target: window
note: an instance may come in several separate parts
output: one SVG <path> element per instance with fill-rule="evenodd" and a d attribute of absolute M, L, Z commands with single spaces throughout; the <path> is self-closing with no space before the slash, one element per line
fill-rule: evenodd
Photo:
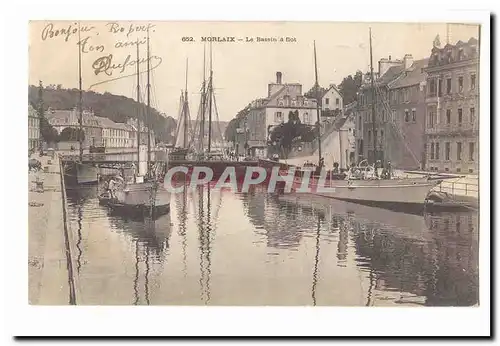
<path fill-rule="evenodd" d="M 384 131 L 382 130 L 380 130 L 380 133 L 381 141 L 385 140 L 384 139 Z"/>
<path fill-rule="evenodd" d="M 409 110 L 406 109 L 405 112 L 405 117 L 404 120 L 405 118 L 405 122 L 409 122 Z"/>
<path fill-rule="evenodd" d="M 470 86 L 471 90 L 475 89 L 476 85 L 476 76 L 477 75 L 473 74 L 471 76 L 471 82 Z"/>
<path fill-rule="evenodd" d="M 463 78 L 461 75 L 458 79 L 458 88 L 459 92 L 463 92 Z"/>
<path fill-rule="evenodd" d="M 304 122 L 305 124 L 309 124 L 310 120 L 309 114 L 308 113 L 304 113 Z"/>
<path fill-rule="evenodd" d="M 430 159 L 433 160 L 434 160 L 435 149 L 435 145 L 432 141 L 430 149 Z"/>
<path fill-rule="evenodd" d="M 329 105 L 329 98 L 325 98 L 325 104 L 328 105 Z"/>
<path fill-rule="evenodd" d="M 368 140 L 370 143 L 372 139 L 371 136 L 372 138 L 371 134 L 371 130 L 369 130 L 368 133 Z"/>
<path fill-rule="evenodd" d="M 435 96 L 436 94 L 436 83 L 435 79 L 431 79 L 430 81 L 429 88 L 429 95 L 431 96 Z"/>
<path fill-rule="evenodd" d="M 430 110 L 429 109 L 428 116 L 427 127 L 429 128 L 433 128 L 435 123 L 436 123 L 436 113 L 434 111 Z"/>
<path fill-rule="evenodd" d="M 442 79 L 439 79 L 438 82 L 438 96 L 441 97 L 442 95 Z"/>
<path fill-rule="evenodd" d="M 337 106 L 340 105 L 340 99 L 338 98 L 336 98 L 336 104 Z"/>
<path fill-rule="evenodd" d="M 446 112 L 446 124 L 450 124 L 451 122 L 451 109 L 447 109 Z"/>
<path fill-rule="evenodd" d="M 435 145 L 435 159 L 438 160 L 439 160 L 440 152 L 439 143 L 438 141 Z"/>
<path fill-rule="evenodd" d="M 463 116 L 462 108 L 459 108 L 458 111 L 458 123 L 460 127 L 462 123 L 462 114 Z"/>
<path fill-rule="evenodd" d="M 416 109 L 412 109 L 412 122 L 416 122 Z"/>
<path fill-rule="evenodd" d="M 448 78 L 447 81 L 447 86 L 446 84 L 447 90 L 447 94 L 451 94 L 452 89 L 451 78 Z"/>
<path fill-rule="evenodd" d="M 450 142 L 446 142 L 445 145 L 445 160 L 450 160 L 451 144 Z"/>
<path fill-rule="evenodd" d="M 461 161 L 462 157 L 462 144 L 461 142 L 457 142 L 457 161 Z"/>
<path fill-rule="evenodd" d="M 275 112 L 275 122 L 280 122 L 284 119 L 282 117 L 282 112 Z"/>
<path fill-rule="evenodd" d="M 409 89 L 404 89 L 403 92 L 404 98 L 404 102 L 408 102 L 409 100 Z"/>
<path fill-rule="evenodd" d="M 469 145 L 469 161 L 474 161 L 474 142 L 470 142 Z"/>
<path fill-rule="evenodd" d="M 470 123 L 474 123 L 475 121 L 475 109 L 476 108 L 472 107 L 470 109 Z"/>

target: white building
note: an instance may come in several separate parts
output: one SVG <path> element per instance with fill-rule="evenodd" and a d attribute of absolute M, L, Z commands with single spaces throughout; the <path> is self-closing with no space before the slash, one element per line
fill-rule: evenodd
<path fill-rule="evenodd" d="M 102 117 L 98 117 L 100 123 L 102 127 L 102 137 L 103 143 L 106 148 L 133 148 L 137 146 L 136 129 L 132 126 L 128 124 L 120 123 L 116 123 L 111 120 L 107 118 Z"/>
<path fill-rule="evenodd" d="M 35 150 L 39 147 L 41 138 L 40 129 L 40 120 L 37 111 L 33 108 L 31 104 L 29 104 L 28 109 L 28 133 L 29 149 L 35 149 Z"/>
<path fill-rule="evenodd" d="M 251 108 L 247 117 L 241 121 L 240 128 L 247 130 L 238 140 L 240 145 L 246 142 L 249 150 L 252 156 L 267 157 L 267 147 L 270 134 L 275 127 L 287 122 L 291 112 L 297 112 L 301 123 L 312 126 L 316 123 L 316 100 L 306 98 L 302 93 L 302 85 L 298 83 L 282 83 L 282 72 L 276 72 L 276 82 L 268 84 L 268 94 L 266 98 L 258 99 L 251 103 Z"/>
<path fill-rule="evenodd" d="M 323 112 L 323 116 L 333 116 L 342 114 L 343 106 L 343 98 L 340 92 L 337 87 L 332 83 L 323 95 L 321 103 L 321 108 Z"/>

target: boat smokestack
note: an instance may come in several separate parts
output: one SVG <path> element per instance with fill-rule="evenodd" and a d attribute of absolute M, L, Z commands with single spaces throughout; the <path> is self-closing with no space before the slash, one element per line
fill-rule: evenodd
<path fill-rule="evenodd" d="M 276 72 L 276 84 L 282 84 L 282 73 L 280 72 Z"/>

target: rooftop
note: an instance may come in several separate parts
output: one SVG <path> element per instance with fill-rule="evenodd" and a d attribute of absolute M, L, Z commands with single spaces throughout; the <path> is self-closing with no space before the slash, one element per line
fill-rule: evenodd
<path fill-rule="evenodd" d="M 419 84 L 425 81 L 426 77 L 425 68 L 427 67 L 429 59 L 423 59 L 414 61 L 410 68 L 400 73 L 398 77 L 390 83 L 390 88 L 398 88 L 410 86 Z"/>

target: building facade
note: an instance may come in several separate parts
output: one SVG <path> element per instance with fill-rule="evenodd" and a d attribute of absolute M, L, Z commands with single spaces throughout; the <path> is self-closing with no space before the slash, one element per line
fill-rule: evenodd
<path fill-rule="evenodd" d="M 322 117 L 334 117 L 342 114 L 343 106 L 343 98 L 340 92 L 337 87 L 332 83 L 323 95 L 321 99 L 321 103 Z"/>
<path fill-rule="evenodd" d="M 276 83 L 270 83 L 268 86 L 268 94 L 266 98 L 257 99 L 250 104 L 250 109 L 248 115 L 243 119 L 241 119 L 239 126 L 238 147 L 244 146 L 247 148 L 250 155 L 260 157 L 267 157 L 269 153 L 270 137 L 271 132 L 278 126 L 288 121 L 290 112 L 297 112 L 301 123 L 312 127 L 317 121 L 317 104 L 316 100 L 306 98 L 302 93 L 302 85 L 298 83 L 282 83 L 282 72 L 276 72 Z"/>
<path fill-rule="evenodd" d="M 386 150 L 390 147 L 386 143 L 386 136 L 388 132 L 388 123 L 391 114 L 389 102 L 389 83 L 396 79 L 400 75 L 404 69 L 402 60 L 398 60 L 382 59 L 379 63 L 379 70 L 377 74 L 374 73 L 374 88 L 371 87 L 371 78 L 370 74 L 366 74 L 363 79 L 363 83 L 358 93 L 357 115 L 356 142 L 357 162 L 367 159 L 369 163 L 373 163 L 377 160 L 384 161 L 392 159 L 387 156 Z M 373 112 L 373 104 L 375 104 L 375 112 Z"/>
<path fill-rule="evenodd" d="M 366 76 L 358 95 L 358 108 L 355 116 L 356 130 L 356 148 L 358 162 L 366 158 L 372 164 L 376 159 L 386 163 L 390 161 L 392 166 L 403 169 L 419 169 L 423 167 L 425 155 L 424 136 L 425 112 L 425 97 L 426 79 L 425 68 L 428 64 L 426 59 L 414 61 L 412 55 L 406 54 L 402 60 L 383 59 L 379 60 L 379 72 L 375 75 L 374 90 L 371 86 L 370 75 Z M 373 117 L 373 103 L 373 99 L 375 103 L 375 117 Z M 376 154 L 374 158 L 374 147 Z"/>
<path fill-rule="evenodd" d="M 479 165 L 478 159 L 479 131 L 479 85 L 478 81 L 479 65 L 478 41 L 472 37 L 468 42 L 459 41 L 454 45 L 448 44 L 442 48 L 436 46 L 432 49 L 427 70 L 426 121 L 425 127 L 426 143 L 426 159 L 428 169 L 433 171 L 463 173 L 478 173 Z"/>
<path fill-rule="evenodd" d="M 428 59 L 422 59 L 414 61 L 412 55 L 406 55 L 403 60 L 404 64 L 404 70 L 397 78 L 388 84 L 389 90 L 389 98 L 390 110 L 387 128 L 387 135 L 384 149 L 387 154 L 387 158 L 396 167 L 404 169 L 420 169 L 425 168 L 425 133 L 424 133 L 426 109 L 425 104 L 426 76 L 425 69 L 428 63 Z"/>
<path fill-rule="evenodd" d="M 92 111 L 84 110 L 82 113 L 82 128 L 84 132 L 85 138 L 82 144 L 84 148 L 88 148 L 91 146 L 102 146 L 102 126 L 99 122 L 98 117 L 96 117 Z M 49 109 L 46 113 L 46 117 L 49 123 L 57 130 L 60 135 L 65 128 L 73 128 L 78 129 L 80 125 L 79 122 L 79 113 L 77 109 L 69 110 L 54 110 L 49 108 Z M 73 141 L 78 142 L 77 137 Z"/>
<path fill-rule="evenodd" d="M 150 144 L 153 149 L 156 145 L 155 134 L 154 129 L 150 129 L 149 132 L 144 122 L 140 121 L 140 127 L 141 131 L 140 136 L 140 144 L 143 145 L 147 145 L 148 143 L 148 132 L 150 137 Z M 128 119 L 126 124 L 133 127 L 134 128 L 134 132 L 138 127 L 138 123 L 137 119 L 129 118 L 131 119 Z M 135 138 L 135 143 L 137 143 L 137 132 L 135 132 Z M 136 146 L 136 144 L 133 145 Z"/>
<path fill-rule="evenodd" d="M 35 150 L 39 147 L 41 143 L 40 124 L 40 119 L 37 112 L 30 103 L 28 106 L 28 148 L 31 150 Z"/>
<path fill-rule="evenodd" d="M 107 148 L 132 148 L 137 147 L 137 142 L 136 129 L 132 126 L 128 124 L 120 123 L 116 123 L 109 119 L 101 117 L 97 117 L 102 127 L 102 135 L 103 145 Z"/>

